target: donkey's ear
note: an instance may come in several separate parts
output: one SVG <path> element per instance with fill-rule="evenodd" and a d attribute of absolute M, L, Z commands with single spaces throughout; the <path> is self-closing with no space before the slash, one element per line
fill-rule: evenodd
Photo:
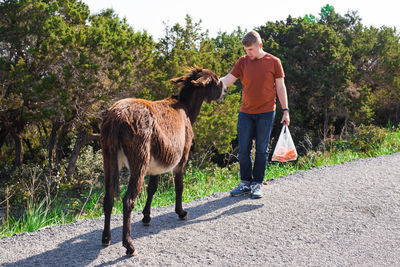
<path fill-rule="evenodd" d="M 192 80 L 191 82 L 193 85 L 205 87 L 207 85 L 212 81 L 212 77 L 208 75 L 203 75 L 205 76 L 201 76 L 199 79 L 195 80 Z"/>
<path fill-rule="evenodd" d="M 177 84 L 181 83 L 185 81 L 185 76 L 181 76 L 181 77 L 174 78 L 169 81 L 176 84 Z"/>

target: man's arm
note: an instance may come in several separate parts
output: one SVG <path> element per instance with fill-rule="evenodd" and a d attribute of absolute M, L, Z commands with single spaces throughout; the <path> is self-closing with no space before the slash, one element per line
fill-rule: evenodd
<path fill-rule="evenodd" d="M 237 78 L 230 73 L 229 73 L 224 77 L 220 78 L 220 82 L 221 80 L 226 86 L 227 87 L 228 87 L 234 83 L 238 78 Z"/>
<path fill-rule="evenodd" d="M 288 101 L 286 87 L 284 82 L 284 78 L 278 78 L 275 80 L 275 84 L 277 92 L 277 93 L 281 106 L 284 111 L 283 112 L 283 116 L 281 122 L 288 126 L 289 126 L 290 122 L 289 112 L 288 108 Z"/>

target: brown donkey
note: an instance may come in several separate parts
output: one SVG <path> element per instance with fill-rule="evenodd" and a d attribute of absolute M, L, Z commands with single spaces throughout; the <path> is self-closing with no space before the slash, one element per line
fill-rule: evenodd
<path fill-rule="evenodd" d="M 135 200 L 142 188 L 145 174 L 150 175 L 147 191 L 148 195 L 146 205 L 143 211 L 144 217 L 142 221 L 146 225 L 150 225 L 150 209 L 153 196 L 157 188 L 158 175 L 173 170 L 175 177 L 175 184 L 176 198 L 175 211 L 182 220 L 187 219 L 187 213 L 182 207 L 183 175 L 192 142 L 193 134 L 192 125 L 200 111 L 203 101 L 222 100 L 226 92 L 226 88 L 223 83 L 218 81 L 218 77 L 211 70 L 196 68 L 186 75 L 172 80 L 171 81 L 182 85 L 178 94 L 159 101 L 150 101 L 132 98 L 123 99 L 115 103 L 108 111 L 101 128 L 101 142 L 104 164 L 105 186 L 104 211 L 105 217 L 104 230 L 102 236 L 102 242 L 105 246 L 111 243 L 110 218 L 115 196 L 119 196 L 119 172 L 124 165 L 130 170 L 130 177 L 126 194 L 123 199 L 123 246 L 127 249 L 126 253 L 131 256 L 136 255 L 131 235 L 131 213 L 134 207 Z"/>

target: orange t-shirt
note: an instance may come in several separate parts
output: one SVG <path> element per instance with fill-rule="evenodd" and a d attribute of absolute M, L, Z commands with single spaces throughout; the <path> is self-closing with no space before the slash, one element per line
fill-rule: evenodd
<path fill-rule="evenodd" d="M 239 77 L 243 86 L 242 95 L 242 103 L 240 109 L 241 112 L 252 114 L 264 113 L 274 111 L 276 106 L 276 102 L 275 79 L 284 77 L 284 72 L 279 58 L 267 53 L 263 58 L 251 60 L 248 56 L 243 56 L 238 59 L 230 73 L 238 79 Z"/>

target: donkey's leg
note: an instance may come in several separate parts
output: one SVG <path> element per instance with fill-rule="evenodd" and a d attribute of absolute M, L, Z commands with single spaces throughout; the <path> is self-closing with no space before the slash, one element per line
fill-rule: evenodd
<path fill-rule="evenodd" d="M 132 241 L 131 230 L 131 215 L 134 208 L 135 200 L 137 196 L 141 191 L 144 179 L 144 174 L 140 172 L 134 172 L 130 171 L 132 172 L 126 194 L 123 199 L 123 238 L 122 236 L 123 246 L 127 249 L 126 254 L 130 256 L 134 256 L 138 254 L 137 253 L 134 246 Z"/>
<path fill-rule="evenodd" d="M 175 172 L 175 180 L 174 178 L 175 186 L 176 198 L 175 207 L 175 211 L 178 215 L 181 220 L 187 220 L 187 212 L 182 208 L 182 204 L 183 184 L 183 176 L 184 170 L 183 168 L 176 171 Z"/>
<path fill-rule="evenodd" d="M 126 194 L 123 199 L 123 238 L 122 236 L 123 246 L 127 249 L 126 254 L 130 256 L 138 255 L 133 244 L 131 234 L 131 213 L 134 208 L 135 200 L 139 193 L 141 192 L 144 180 L 144 177 L 147 171 L 150 160 L 150 146 L 144 144 L 138 149 L 135 147 L 124 147 L 124 151 L 128 159 L 130 167 L 130 178 Z M 131 152 L 126 154 L 126 151 Z"/>
<path fill-rule="evenodd" d="M 147 194 L 148 194 L 146 203 L 145 207 L 143 211 L 144 219 L 143 217 L 142 221 L 145 226 L 149 226 L 150 224 L 151 219 L 150 215 L 151 203 L 154 195 L 156 191 L 158 186 L 159 177 L 158 175 L 156 176 L 151 176 L 149 177 L 149 181 L 147 189 Z"/>
<path fill-rule="evenodd" d="M 138 194 L 138 190 L 132 187 L 137 187 L 134 185 L 132 186 L 128 186 L 127 192 L 123 199 L 123 235 L 122 239 L 123 241 L 123 245 L 127 250 L 126 249 L 126 254 L 130 256 L 133 256 L 137 255 L 137 251 L 136 253 L 132 240 L 131 233 L 131 214 L 134 207 L 134 203 L 136 198 Z"/>
<path fill-rule="evenodd" d="M 192 141 L 192 130 L 188 131 L 188 129 L 186 129 L 186 141 L 184 149 L 182 158 L 180 162 L 176 168 L 174 170 L 175 176 L 174 180 L 175 184 L 175 190 L 176 196 L 175 207 L 175 211 L 178 215 L 181 220 L 187 220 L 187 212 L 183 209 L 182 205 L 183 183 L 183 176 L 188 158 L 189 153 Z"/>
<path fill-rule="evenodd" d="M 111 244 L 111 238 L 110 221 L 112 208 L 114 203 L 114 199 L 113 195 L 108 193 L 109 189 L 106 189 L 106 191 L 103 206 L 104 213 L 105 217 L 104 224 L 104 229 L 102 235 L 102 245 L 107 246 Z"/>
<path fill-rule="evenodd" d="M 104 213 L 105 217 L 104 224 L 104 229 L 102 235 L 102 241 L 103 245 L 108 246 L 111 242 L 110 219 L 113 206 L 114 202 L 115 182 L 114 176 L 119 174 L 117 162 L 116 153 L 112 154 L 114 156 L 110 157 L 109 151 L 103 151 L 104 171 L 105 195 L 103 206 Z"/>

